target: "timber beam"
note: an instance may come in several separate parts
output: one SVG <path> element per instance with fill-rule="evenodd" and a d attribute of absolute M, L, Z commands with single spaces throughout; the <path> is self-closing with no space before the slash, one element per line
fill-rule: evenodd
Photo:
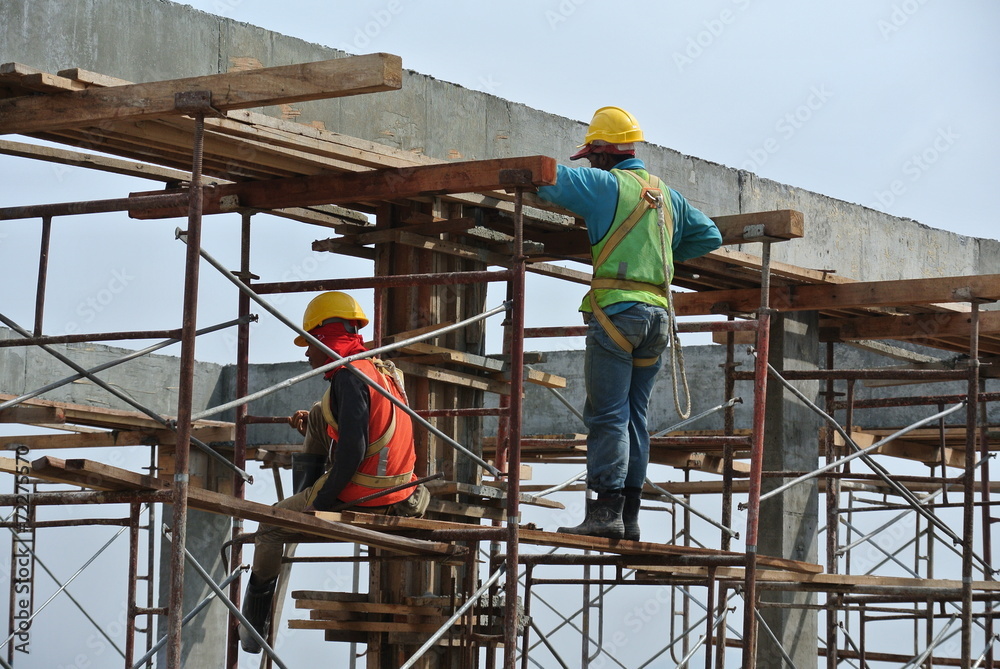
<path fill-rule="evenodd" d="M 320 519 L 313 515 L 274 507 L 193 487 L 188 492 L 188 505 L 194 509 L 256 521 L 294 532 L 300 532 L 331 540 L 357 543 L 411 555 L 428 555 L 445 557 L 463 552 L 463 548 L 444 543 L 402 537 L 364 528 Z M 32 462 L 32 475 L 43 479 L 78 485 L 98 490 L 128 490 L 137 491 L 170 489 L 169 483 L 157 478 L 83 459 L 65 460 L 46 456 Z"/>
<path fill-rule="evenodd" d="M 826 342 L 843 342 L 859 340 L 898 339 L 912 340 L 916 343 L 942 337 L 968 337 L 971 330 L 971 315 L 967 313 L 934 313 L 893 316 L 863 317 L 846 319 L 824 320 L 820 322 L 820 340 Z M 981 334 L 1000 334 L 1000 311 L 982 311 L 979 315 L 979 330 Z"/>
<path fill-rule="evenodd" d="M 780 312 L 811 310 L 832 310 L 921 305 L 957 302 L 986 302 L 1000 300 L 1000 274 L 985 275 L 816 285 L 790 285 L 772 287 L 769 296 L 769 306 Z M 735 289 L 730 290 L 683 293 L 675 296 L 675 308 L 678 316 L 730 313 L 748 313 L 756 311 L 760 305 L 760 291 L 756 289 Z"/>
<path fill-rule="evenodd" d="M 377 53 L 315 62 L 155 82 L 106 87 L 93 87 L 51 94 L 27 95 L 0 100 L 0 133 L 34 133 L 68 129 L 114 121 L 159 118 L 190 113 L 179 100 L 187 93 L 207 91 L 211 94 L 205 108 L 206 112 L 269 106 L 399 89 L 402 84 L 401 58 L 390 54 Z"/>
<path fill-rule="evenodd" d="M 723 246 L 759 242 L 777 242 L 804 237 L 804 217 L 801 211 L 789 210 L 775 210 L 760 212 L 712 217 L 723 236 Z M 542 257 L 575 257 L 583 259 L 590 259 L 592 250 L 584 227 L 574 229 L 551 231 L 538 234 L 532 234 L 531 239 L 544 244 L 544 251 L 527 254 Z"/>
<path fill-rule="evenodd" d="M 213 214 L 243 208 L 266 210 L 327 204 L 348 204 L 385 201 L 447 194 L 491 191 L 514 186 L 537 186 L 555 183 L 556 164 L 554 159 L 543 156 L 456 162 L 413 167 L 383 169 L 352 173 L 328 174 L 226 184 L 205 190 L 203 214 Z M 185 216 L 187 208 L 173 208 L 129 212 L 130 217 L 142 219 Z"/>

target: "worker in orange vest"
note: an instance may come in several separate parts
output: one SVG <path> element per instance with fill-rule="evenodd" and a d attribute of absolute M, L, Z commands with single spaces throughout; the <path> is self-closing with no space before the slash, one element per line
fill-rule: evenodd
<path fill-rule="evenodd" d="M 411 417 L 363 379 L 362 375 L 400 401 L 406 402 L 402 384 L 390 363 L 365 358 L 349 363 L 359 374 L 340 366 L 326 373 L 329 385 L 322 399 L 309 411 L 300 411 L 289 418 L 289 423 L 304 433 L 304 452 L 293 458 L 293 485 L 296 493 L 275 505 L 279 508 L 304 512 L 329 510 L 346 504 L 362 512 L 408 516 L 421 516 L 429 503 L 429 492 L 421 485 L 405 487 L 373 497 L 380 491 L 393 489 L 415 481 L 415 457 Z M 303 328 L 342 358 L 366 351 L 359 330 L 369 322 L 357 301 L 343 292 L 326 292 L 311 300 L 303 315 Z M 284 538 L 269 525 L 258 529 L 252 571 L 241 612 L 261 635 L 265 635 L 284 546 Z M 306 347 L 306 357 L 314 370 L 332 361 L 327 353 L 298 336 L 294 344 Z M 243 650 L 259 654 L 261 647 L 244 626 L 239 628 Z"/>

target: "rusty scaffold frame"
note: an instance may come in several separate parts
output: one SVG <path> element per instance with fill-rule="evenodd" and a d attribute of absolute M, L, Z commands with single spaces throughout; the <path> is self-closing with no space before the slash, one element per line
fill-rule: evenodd
<path fill-rule="evenodd" d="M 551 545 L 605 553 L 600 555 L 524 554 L 520 545 L 554 540 L 520 524 L 524 374 L 524 337 L 546 334 L 525 326 L 525 286 L 529 255 L 525 249 L 524 196 L 538 181 L 538 174 L 518 169 L 518 161 L 494 161 L 497 186 L 514 191 L 506 269 L 402 272 L 364 278 L 305 281 L 290 285 L 253 283 L 250 259 L 250 213 L 243 214 L 239 271 L 231 274 L 212 261 L 200 244 L 202 216 L 223 210 L 214 188 L 206 210 L 203 170 L 205 119 L 218 113 L 209 91 L 191 89 L 177 95 L 172 112 L 194 117 L 190 182 L 184 192 L 134 195 L 119 199 L 0 209 L 0 220 L 41 218 L 42 230 L 33 331 L 1 319 L 23 338 L 4 345 L 38 345 L 75 369 L 76 378 L 100 379 L 50 347 L 61 343 L 156 338 L 181 345 L 177 417 L 169 420 L 123 396 L 105 383 L 102 387 L 176 434 L 175 469 L 169 488 L 50 493 L 31 494 L 32 503 L 129 503 L 130 517 L 108 521 L 130 530 L 129 617 L 124 654 L 126 667 L 134 666 L 136 617 L 167 616 L 167 666 L 180 667 L 183 632 L 182 598 L 185 566 L 192 560 L 185 550 L 187 508 L 192 494 L 188 472 L 191 444 L 203 450 L 233 471 L 233 497 L 245 497 L 247 426 L 274 418 L 249 415 L 249 343 L 252 302 L 269 293 L 374 288 L 376 343 L 386 334 L 388 292 L 395 289 L 422 290 L 430 286 L 504 282 L 507 291 L 504 348 L 509 389 L 496 409 L 474 406 L 421 409 L 417 419 L 496 416 L 499 420 L 495 464 L 482 463 L 506 481 L 506 524 L 425 529 L 428 541 L 467 543 L 465 576 L 448 619 L 401 667 L 420 666 L 421 655 L 457 624 L 463 629 L 464 659 L 496 666 L 498 649 L 503 648 L 502 667 L 528 666 L 533 625 L 530 608 L 537 585 L 582 584 L 584 595 L 583 661 L 588 663 L 590 588 L 614 587 L 626 584 L 672 584 L 684 611 L 680 667 L 703 647 L 706 666 L 724 667 L 729 591 L 740 591 L 744 601 L 740 645 L 743 667 L 757 667 L 758 605 L 761 588 L 799 587 L 793 582 L 775 584 L 759 579 L 760 568 L 781 567 L 781 560 L 758 555 L 760 502 L 765 478 L 823 478 L 827 493 L 827 573 L 837 574 L 837 555 L 850 551 L 838 541 L 841 518 L 840 488 L 842 481 L 880 479 L 928 524 L 928 546 L 934 542 L 929 525 L 962 544 L 961 592 L 918 585 L 877 587 L 857 596 L 828 585 L 826 644 L 829 668 L 845 659 L 880 660 L 865 650 L 865 626 L 883 613 L 902 616 L 889 605 L 901 601 L 925 603 L 906 616 L 925 621 L 928 651 L 910 658 L 913 665 L 935 666 L 932 653 L 939 637 L 931 604 L 961 600 L 961 666 L 992 666 L 993 594 L 977 591 L 972 575 L 978 567 L 991 580 L 989 440 L 986 403 L 998 399 L 980 387 L 978 305 L 972 301 L 968 370 L 833 370 L 833 343 L 828 348 L 828 370 L 809 372 L 769 371 L 767 362 L 774 306 L 771 302 L 771 240 L 764 236 L 759 275 L 760 298 L 753 317 L 682 325 L 681 331 L 725 333 L 727 354 L 723 435 L 661 436 L 660 444 L 723 448 L 721 550 L 691 547 L 690 507 L 668 497 L 675 518 L 683 516 L 685 549 L 664 554 L 641 546 L 621 549 L 606 542 L 574 543 L 558 538 Z M 185 280 L 181 327 L 174 330 L 108 333 L 51 337 L 43 335 L 47 258 L 53 217 L 85 213 L 173 211 L 187 209 Z M 956 480 L 943 476 L 901 481 L 881 470 L 870 476 L 853 473 L 837 456 L 836 431 L 851 448 L 862 450 L 850 437 L 854 410 L 879 404 L 854 399 L 854 381 L 867 378 L 966 381 L 967 391 L 946 401 L 966 402 L 965 473 Z M 203 416 L 194 413 L 192 401 L 200 263 L 207 259 L 241 287 L 236 320 L 215 327 L 237 327 L 237 396 L 233 461 L 226 459 L 192 435 L 192 425 Z M 823 434 L 828 466 L 814 472 L 764 472 L 763 465 L 766 397 L 769 375 L 793 392 L 788 380 L 826 381 L 826 417 L 845 410 L 847 430 L 837 426 Z M 153 517 L 142 526 L 140 504 L 172 504 L 169 601 L 164 609 L 136 605 L 140 529 L 153 529 Z M 908 493 L 907 482 L 962 487 L 963 530 L 957 534 L 926 510 L 932 506 Z M 748 452 L 745 552 L 731 551 L 735 483 L 733 462 L 739 452 Z M 215 593 L 233 607 L 239 607 L 242 519 L 235 520 L 228 577 Z M 753 406 L 749 434 L 736 434 L 733 405 L 736 381 L 752 382 Z M 399 199 L 461 190 L 443 170 L 410 191 L 402 189 Z M 735 371 L 736 334 L 754 335 L 754 371 Z M 839 613 L 860 619 L 860 643 L 853 649 L 839 648 Z M 551 565 L 578 565 L 586 570 L 583 579 L 539 579 L 534 569 Z M 705 588 L 704 618 L 690 624 L 687 589 L 694 584 Z M 498 615 L 495 595 L 503 578 L 503 622 L 484 626 L 493 632 L 474 631 L 472 618 Z M 489 578 L 479 579 L 476 562 L 480 542 L 491 542 Z M 393 199 L 374 186 L 370 196 L 385 219 L 392 220 Z M 988 651 L 979 660 L 973 649 L 973 627 L 981 621 Z M 657 567 L 690 567 L 704 570 L 695 576 L 657 574 Z M 942 405 L 944 395 L 894 400 L 915 405 Z M 981 512 L 982 555 L 974 550 L 974 515 Z M 834 380 L 848 381 L 847 402 L 837 402 Z M 398 170 L 389 174 L 389 186 L 404 186 L 409 174 Z M 235 636 L 231 633 L 226 666 L 238 665 Z M 354 174 L 349 186 L 367 189 L 365 174 Z M 28 517 L 14 520 L 17 527 L 41 527 Z M 944 455 L 944 407 L 937 413 Z M 0 411 L 30 399 L 26 396 L 0 405 Z M 3 496 L 0 503 L 17 507 L 17 496 Z M 152 593 L 152 543 L 147 586 Z M 686 638 L 700 627 L 699 641 L 692 644 Z M 615 578 L 604 578 L 603 567 L 615 568 Z M 524 608 L 518 608 L 518 592 L 524 591 Z M 852 496 L 847 513 L 858 513 Z M 147 658 L 154 647 L 147 633 Z M 973 611 L 979 602 L 987 605 L 980 614 Z M 603 569 L 594 579 L 588 569 Z M 856 643 L 844 630 L 845 643 Z M 235 610 L 229 628 L 235 632 Z"/>

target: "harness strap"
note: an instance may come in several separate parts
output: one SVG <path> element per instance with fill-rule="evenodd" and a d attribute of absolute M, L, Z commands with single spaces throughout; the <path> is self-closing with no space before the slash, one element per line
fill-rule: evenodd
<path fill-rule="evenodd" d="M 664 298 L 667 296 L 667 292 L 662 285 L 653 284 L 639 281 L 613 278 L 598 278 L 594 277 L 591 282 L 591 289 L 610 289 L 633 290 L 642 291 L 652 293 Z"/>
<path fill-rule="evenodd" d="M 642 189 L 639 200 L 629 215 L 611 235 L 594 261 L 594 271 L 604 263 L 614 250 L 627 236 L 650 209 L 655 207 L 659 212 L 659 222 L 663 225 L 663 194 L 658 176 L 650 175 L 649 183 L 631 171 L 623 170 L 638 181 Z M 594 317 L 613 341 L 627 353 L 631 354 L 634 348 L 625 336 L 618 329 L 597 302 L 595 290 L 606 289 L 638 290 L 655 294 L 661 297 L 667 297 L 669 292 L 667 287 L 649 283 L 616 278 L 603 278 L 593 277 L 588 295 L 590 304 Z M 633 366 L 644 367 L 654 365 L 660 358 L 633 358 Z M 670 235 L 672 238 L 672 219 Z"/>

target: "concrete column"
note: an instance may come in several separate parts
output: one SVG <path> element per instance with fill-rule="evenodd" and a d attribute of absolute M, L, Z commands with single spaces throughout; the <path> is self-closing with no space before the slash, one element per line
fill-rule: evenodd
<path fill-rule="evenodd" d="M 229 611 L 217 598 L 182 629 L 182 667 L 223 667 L 225 663 Z M 225 515 L 209 513 L 192 509 L 188 511 L 187 548 L 217 583 L 226 578 L 228 565 L 222 562 L 219 548 L 230 538 L 231 518 Z M 185 570 L 183 605 L 185 615 L 201 601 L 214 593 L 193 569 L 188 566 Z M 166 606 L 169 601 L 169 585 L 170 544 L 162 541 L 160 548 L 161 565 L 159 584 L 160 606 Z M 162 505 L 163 523 L 173 526 L 172 505 Z M 157 625 L 158 631 L 157 638 L 166 634 L 167 616 L 159 616 Z M 158 653 L 157 666 L 166 666 L 166 649 Z M 208 457 L 199 453 L 198 457 Z"/>
<path fill-rule="evenodd" d="M 818 432 L 821 422 L 820 418 L 776 381 L 771 378 L 768 382 L 764 471 L 810 471 L 818 468 Z M 777 497 L 763 502 L 760 511 L 759 554 L 810 562 L 817 562 L 818 485 L 813 481 L 800 484 Z M 815 313 L 781 314 L 773 321 L 770 353 L 772 366 L 779 370 L 813 370 L 820 365 L 820 349 L 817 337 L 817 318 Z M 762 607 L 763 619 L 797 667 L 817 667 L 818 628 L 816 611 L 790 608 L 766 608 Z M 762 669 L 780 669 L 786 665 L 779 650 L 763 627 L 758 634 L 758 666 Z M 815 604 L 815 595 L 810 593 L 781 593 L 764 591 L 760 598 L 762 603 Z M 796 388 L 812 401 L 817 401 L 819 386 L 818 381 L 795 382 Z M 788 479 L 765 478 L 762 487 L 764 493 L 777 487 Z"/>

